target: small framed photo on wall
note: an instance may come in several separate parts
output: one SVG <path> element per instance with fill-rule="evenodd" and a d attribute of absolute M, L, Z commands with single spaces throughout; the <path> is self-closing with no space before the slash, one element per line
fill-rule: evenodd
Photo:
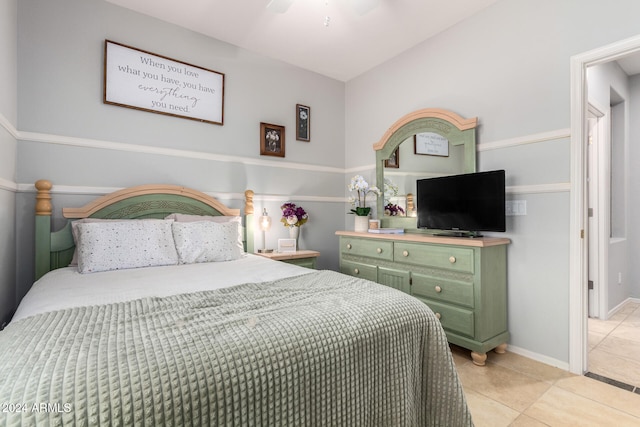
<path fill-rule="evenodd" d="M 296 138 L 297 140 L 309 142 L 310 140 L 310 107 L 298 104 L 296 106 Z"/>
<path fill-rule="evenodd" d="M 270 124 L 261 122 L 260 125 L 260 154 L 264 155 L 281 157 L 285 157 L 285 127 L 283 126 Z"/>
<path fill-rule="evenodd" d="M 399 147 L 394 150 L 394 151 L 390 157 L 390 158 L 385 160 L 384 163 L 385 168 L 399 168 Z"/>

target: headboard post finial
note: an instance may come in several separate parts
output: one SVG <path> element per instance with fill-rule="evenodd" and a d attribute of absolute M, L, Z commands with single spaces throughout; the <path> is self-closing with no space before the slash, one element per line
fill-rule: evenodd
<path fill-rule="evenodd" d="M 35 211 L 36 215 L 47 216 L 51 216 L 52 212 L 51 197 L 50 191 L 52 187 L 51 181 L 41 179 L 41 180 L 36 181 L 35 186 L 37 190 Z"/>
<path fill-rule="evenodd" d="M 246 190 L 244 194 L 245 194 L 245 215 L 253 214 L 254 212 L 254 207 L 253 203 L 254 191 L 250 190 Z"/>

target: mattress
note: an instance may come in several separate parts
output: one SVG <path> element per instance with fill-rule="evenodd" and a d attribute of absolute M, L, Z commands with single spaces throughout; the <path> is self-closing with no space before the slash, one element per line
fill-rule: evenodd
<path fill-rule="evenodd" d="M 30 290 L 21 302 L 12 319 L 14 321 L 36 314 L 54 310 L 90 305 L 122 302 L 145 297 L 161 297 L 185 293 L 216 289 L 246 283 L 267 281 L 310 273 L 309 269 L 286 263 L 273 261 L 257 255 L 247 254 L 241 258 L 233 261 L 202 263 L 116 270 L 81 275 L 76 267 L 69 267 L 53 270 L 34 283 Z"/>
<path fill-rule="evenodd" d="M 165 425 L 294 426 L 311 425 L 456 426 L 473 425 L 442 327 L 429 308 L 419 301 L 394 289 L 331 271 L 313 271 L 297 268 L 265 259 L 267 268 L 251 271 L 251 258 L 212 278 L 210 270 L 199 279 L 180 273 L 182 266 L 173 268 L 157 267 L 117 273 L 96 287 L 109 287 L 97 300 L 88 296 L 93 291 L 78 289 L 87 277 L 75 277 L 72 269 L 56 273 L 64 280 L 40 280 L 17 316 L 0 335 L 0 403 L 8 406 L 0 414 L 1 425 Z M 43 289 L 68 296 L 84 290 L 73 302 L 51 301 L 46 305 Z M 148 283 L 130 289 L 132 279 Z M 168 290 L 167 279 L 181 290 Z M 237 266 L 244 265 L 243 274 L 238 273 Z M 208 281 L 217 285 L 193 284 Z"/>

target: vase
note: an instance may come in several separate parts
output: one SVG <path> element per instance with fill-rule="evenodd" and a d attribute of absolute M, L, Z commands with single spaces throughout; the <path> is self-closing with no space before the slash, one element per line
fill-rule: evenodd
<path fill-rule="evenodd" d="M 291 239 L 295 239 L 296 243 L 296 250 L 299 250 L 299 241 L 300 227 L 296 226 L 290 226 L 289 229 L 289 236 Z"/>
<path fill-rule="evenodd" d="M 367 232 L 368 230 L 368 226 L 369 216 L 360 216 L 356 215 L 355 217 L 354 226 L 354 231 L 359 232 Z"/>

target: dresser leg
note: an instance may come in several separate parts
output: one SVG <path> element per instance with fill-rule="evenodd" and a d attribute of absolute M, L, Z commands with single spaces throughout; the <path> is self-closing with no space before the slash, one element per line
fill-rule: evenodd
<path fill-rule="evenodd" d="M 477 353 L 472 351 L 471 353 L 471 357 L 474 364 L 480 366 L 484 366 L 486 361 L 487 357 L 486 353 Z"/>
<path fill-rule="evenodd" d="M 506 351 L 507 344 L 506 343 L 502 343 L 504 344 L 501 344 L 494 349 L 495 353 L 502 354 L 504 354 Z"/>

